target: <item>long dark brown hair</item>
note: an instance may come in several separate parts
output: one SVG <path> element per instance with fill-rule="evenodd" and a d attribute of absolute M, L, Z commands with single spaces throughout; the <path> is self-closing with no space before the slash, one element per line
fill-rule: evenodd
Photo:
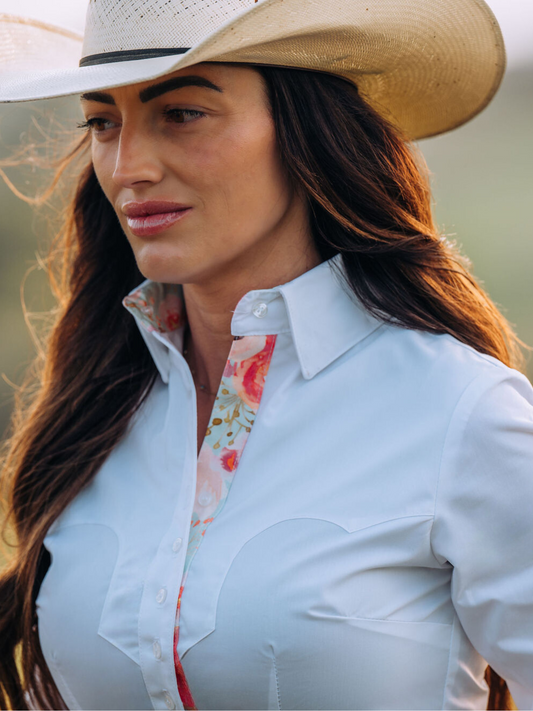
<path fill-rule="evenodd" d="M 89 163 L 82 171 L 61 235 L 49 258 L 50 275 L 59 301 L 56 320 L 46 342 L 46 357 L 18 395 L 2 475 L 7 518 L 15 539 L 14 555 L 0 578 L 0 702 L 3 708 L 26 709 L 30 703 L 44 709 L 65 707 L 49 671 L 39 644 L 35 606 L 36 595 L 50 561 L 42 542 L 49 527 L 80 491 L 87 486 L 126 431 L 133 413 L 141 406 L 156 377 L 156 370 L 133 319 L 121 306 L 122 297 L 142 280 L 130 247 Z M 353 84 L 331 75 L 263 66 L 259 70 L 267 86 L 282 159 L 291 180 L 307 201 L 314 242 L 323 260 L 341 252 L 350 286 L 363 305 L 376 316 L 412 329 L 448 334 L 510 366 L 520 366 L 519 342 L 508 323 L 469 272 L 468 266 L 452 244 L 439 235 L 432 218 L 430 189 L 422 159 L 399 132 L 364 101 Z M 485 677 L 490 685 L 489 709 L 511 709 L 507 685 L 489 666 Z"/>

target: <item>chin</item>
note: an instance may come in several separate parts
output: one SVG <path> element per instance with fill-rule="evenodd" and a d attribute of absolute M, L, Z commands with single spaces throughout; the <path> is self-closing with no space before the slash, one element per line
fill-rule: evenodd
<path fill-rule="evenodd" d="M 178 254 L 174 251 L 154 249 L 154 245 L 149 245 L 136 253 L 135 257 L 139 270 L 144 277 L 155 282 L 174 284 L 180 284 L 193 282 L 199 279 L 204 271 L 198 266 L 202 260 L 198 258 L 186 257 L 182 254 Z"/>
<path fill-rule="evenodd" d="M 174 284 L 179 284 L 183 283 L 186 272 L 176 268 L 176 266 L 167 265 L 165 266 L 143 261 L 141 262 L 137 262 L 139 270 L 143 276 L 145 278 L 155 282 Z"/>

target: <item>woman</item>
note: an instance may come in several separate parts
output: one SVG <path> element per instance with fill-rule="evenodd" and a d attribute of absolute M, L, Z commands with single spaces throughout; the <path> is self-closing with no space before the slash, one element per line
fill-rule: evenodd
<path fill-rule="evenodd" d="M 466 121 L 490 101 L 503 72 L 502 36 L 483 2 L 423 1 L 307 3 L 295 0 L 192 3 L 91 0 L 80 67 L 25 75 L 5 82 L 0 99 L 19 100 L 80 92 L 90 157 L 79 181 L 65 233 L 61 311 L 51 335 L 40 389 L 25 410 L 19 402 L 3 475 L 18 547 L 0 582 L 1 683 L 4 703 L 16 708 L 397 708 L 506 708 L 508 684 L 519 709 L 533 705 L 533 576 L 530 563 L 533 442 L 533 389 L 517 369 L 517 341 L 510 327 L 433 224 L 428 183 L 406 139 L 438 133 Z"/>

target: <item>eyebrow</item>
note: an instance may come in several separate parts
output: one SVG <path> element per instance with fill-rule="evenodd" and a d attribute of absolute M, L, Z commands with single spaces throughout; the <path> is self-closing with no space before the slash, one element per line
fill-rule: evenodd
<path fill-rule="evenodd" d="M 196 86 L 224 93 L 220 87 L 208 80 L 200 76 L 190 75 L 189 76 L 177 77 L 159 83 L 146 88 L 139 93 L 139 98 L 142 103 L 146 103 L 168 92 L 190 86 Z M 115 100 L 111 94 L 103 92 L 89 92 L 82 95 L 80 100 L 87 101 L 93 101 L 110 105 L 115 105 Z"/>

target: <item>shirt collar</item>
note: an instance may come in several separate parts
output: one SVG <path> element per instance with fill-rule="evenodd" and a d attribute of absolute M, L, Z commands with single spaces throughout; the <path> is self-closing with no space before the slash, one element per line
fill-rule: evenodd
<path fill-rule="evenodd" d="M 287 332 L 291 333 L 304 379 L 311 379 L 335 360 L 376 330 L 383 323 L 373 317 L 363 308 L 344 281 L 344 270 L 341 255 L 339 254 L 287 283 L 271 289 L 250 291 L 238 302 L 232 318 L 231 329 L 234 336 L 279 334 Z M 123 305 L 135 318 L 164 382 L 168 382 L 170 364 L 169 351 L 176 347 L 180 352 L 186 317 L 181 286 L 146 280 L 124 298 Z"/>

